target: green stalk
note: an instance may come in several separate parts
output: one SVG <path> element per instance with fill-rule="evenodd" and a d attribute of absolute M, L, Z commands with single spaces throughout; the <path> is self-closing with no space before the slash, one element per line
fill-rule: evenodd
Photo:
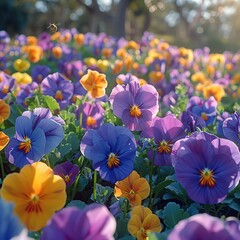
<path fill-rule="evenodd" d="M 154 162 L 156 151 L 154 151 L 153 159 L 150 161 L 150 167 L 149 178 L 150 192 L 148 206 L 150 209 L 152 206 L 152 201 L 153 189 L 153 185 L 152 187 L 153 183 L 153 177 L 152 179 L 153 174 L 153 170 Z"/>
<path fill-rule="evenodd" d="M 73 187 L 72 192 L 71 200 L 73 200 L 76 194 L 78 182 L 79 182 L 80 174 L 79 174 L 76 179 Z"/>
<path fill-rule="evenodd" d="M 80 111 L 79 118 L 79 122 L 81 128 L 82 126 L 82 111 Z M 85 102 L 86 102 L 88 93 L 87 92 L 83 99 L 81 103 L 82 106 Z"/>
<path fill-rule="evenodd" d="M 98 171 L 94 170 L 94 177 L 93 181 L 94 179 L 93 186 L 93 198 L 96 203 L 97 195 L 96 191 L 97 179 L 97 172 Z"/>

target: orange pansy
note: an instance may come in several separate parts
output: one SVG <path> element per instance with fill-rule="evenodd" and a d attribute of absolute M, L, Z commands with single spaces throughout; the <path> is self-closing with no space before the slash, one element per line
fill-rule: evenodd
<path fill-rule="evenodd" d="M 99 72 L 95 71 L 89 69 L 87 73 L 80 79 L 80 83 L 82 84 L 83 88 L 89 92 L 93 98 L 99 98 L 104 96 L 105 94 L 105 89 L 107 86 L 108 85 L 105 74 L 100 74 Z"/>
<path fill-rule="evenodd" d="M 114 192 L 115 190 L 115 197 L 119 197 L 126 198 L 130 201 L 131 205 L 134 206 L 141 205 L 142 200 L 146 199 L 149 196 L 150 192 L 150 188 L 149 184 L 145 178 L 141 178 L 139 174 L 135 171 L 133 171 L 128 177 L 121 181 L 116 182 Z"/>
<path fill-rule="evenodd" d="M 19 173 L 12 173 L 7 175 L 3 182 L 1 192 L 1 197 L 5 200 L 14 203 L 14 210 L 17 215 L 22 223 L 31 231 L 38 231 L 44 227 L 45 227 L 49 219 L 51 218 L 55 211 L 59 210 L 64 207 L 66 200 L 66 185 L 63 179 L 59 176 L 54 174 L 51 168 L 44 163 L 40 162 L 35 162 L 35 163 L 26 165 L 21 169 Z"/>
<path fill-rule="evenodd" d="M 5 120 L 9 118 L 10 114 L 10 106 L 7 104 L 6 104 L 4 100 L 0 99 L 0 124 Z"/>
<path fill-rule="evenodd" d="M 128 223 L 128 230 L 131 235 L 137 238 L 137 240 L 146 240 L 148 239 L 147 234 L 153 232 L 161 232 L 162 228 L 159 218 L 154 214 L 152 214 L 152 211 L 148 208 L 141 206 L 135 206 L 132 211 L 132 215 Z"/>
<path fill-rule="evenodd" d="M 9 141 L 9 137 L 2 132 L 0 130 L 0 151 L 4 149 L 8 143 Z"/>

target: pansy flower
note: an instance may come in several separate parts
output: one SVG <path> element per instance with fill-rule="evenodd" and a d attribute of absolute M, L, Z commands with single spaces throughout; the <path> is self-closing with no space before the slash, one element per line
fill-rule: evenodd
<path fill-rule="evenodd" d="M 231 140 L 237 144 L 240 148 L 240 114 L 238 112 L 234 112 L 236 113 L 232 114 L 227 118 L 223 121 L 223 125 L 222 128 L 224 137 L 228 138 L 227 139 Z"/>
<path fill-rule="evenodd" d="M 172 163 L 175 170 L 176 178 L 179 182 L 186 190 L 190 198 L 195 201 L 204 204 L 213 204 L 222 202 L 226 197 L 229 191 L 230 191 L 239 183 L 239 175 L 240 153 L 238 147 L 231 141 L 226 139 L 215 137 L 217 136 L 204 132 L 199 133 L 195 133 L 189 137 L 180 140 L 175 143 L 172 150 Z"/>
<path fill-rule="evenodd" d="M 115 184 L 114 193 L 115 197 L 120 198 L 127 198 L 133 206 L 141 205 L 142 200 L 146 199 L 149 196 L 150 192 L 150 188 L 149 184 L 145 178 L 140 177 L 140 175 L 135 171 L 133 171 L 128 177 L 121 181 L 116 182 Z"/>
<path fill-rule="evenodd" d="M 114 240 L 113 234 L 115 233 L 116 227 L 116 220 L 109 211 L 106 206 L 95 203 L 86 206 L 83 210 L 76 207 L 67 207 L 56 213 L 48 223 L 48 225 L 44 228 L 40 240 L 47 240 L 58 239 L 65 240 L 69 239 L 76 240 L 81 239 L 94 240 L 99 239 L 110 240 Z"/>
<path fill-rule="evenodd" d="M 0 97 L 1 99 L 5 99 L 6 98 L 8 93 L 12 91 L 15 83 L 15 78 L 14 78 L 11 76 L 1 71 L 0 72 Z"/>
<path fill-rule="evenodd" d="M 155 117 L 152 122 L 151 126 L 149 127 L 144 128 L 141 134 L 141 137 L 149 138 L 151 139 L 153 138 L 157 148 L 156 153 L 154 159 L 154 164 L 158 166 L 162 166 L 171 165 L 171 157 L 172 147 L 175 142 L 180 139 L 185 137 L 186 136 L 185 129 L 181 121 L 170 115 L 167 116 L 163 118 Z M 153 149 L 152 151 L 150 148 L 149 152 L 149 156 L 151 160 L 152 159 L 154 155 Z"/>
<path fill-rule="evenodd" d="M 79 106 L 76 111 L 75 114 L 76 114 L 76 118 L 79 119 L 81 113 L 82 121 L 82 127 L 86 129 L 90 129 L 88 128 L 94 129 L 98 128 L 102 123 L 103 122 L 104 114 L 104 110 L 101 105 L 100 102 L 92 103 L 85 102 L 84 104 Z"/>
<path fill-rule="evenodd" d="M 67 187 L 71 186 L 75 181 L 78 174 L 79 174 L 80 170 L 78 166 L 68 161 L 65 162 L 57 165 L 56 165 L 53 170 L 55 174 L 56 174 L 60 176 L 64 179 L 65 182 Z"/>
<path fill-rule="evenodd" d="M 40 84 L 43 80 L 46 77 L 50 74 L 51 70 L 50 68 L 44 65 L 35 65 L 32 69 L 32 74 L 31 74 L 33 81 L 34 81 Z"/>
<path fill-rule="evenodd" d="M 153 214 L 151 210 L 149 208 L 142 206 L 135 206 L 132 210 L 132 215 L 128 223 L 128 232 L 138 240 L 147 240 L 148 238 L 148 233 L 155 232 L 161 232 L 162 228 L 160 221 L 157 215 Z"/>
<path fill-rule="evenodd" d="M 8 119 L 10 115 L 10 107 L 7 103 L 6 104 L 4 100 L 0 99 L 0 124 L 4 122 L 4 120 Z"/>
<path fill-rule="evenodd" d="M 5 150 L 6 155 L 11 163 L 14 164 L 20 168 L 27 164 L 32 163 L 35 161 L 39 161 L 43 156 L 53 150 L 63 140 L 64 134 L 61 124 L 63 124 L 63 120 L 59 117 L 52 116 L 50 110 L 45 108 L 36 108 L 33 112 L 29 111 L 23 112 L 22 116 L 19 116 L 16 120 L 15 126 L 16 130 L 15 136 L 11 139 L 8 145 Z"/>
<path fill-rule="evenodd" d="M 55 211 L 60 210 L 65 205 L 66 199 L 66 190 L 65 192 L 66 185 L 63 179 L 59 175 L 54 175 L 52 169 L 45 164 L 41 162 L 37 162 L 35 163 L 26 165 L 21 169 L 19 173 L 12 173 L 7 175 L 3 182 L 1 190 L 1 197 L 6 201 L 14 203 L 14 210 L 17 215 L 23 224 L 31 231 L 38 231 L 46 225 L 48 220 L 51 218 Z"/>
<path fill-rule="evenodd" d="M 9 142 L 9 138 L 6 134 L 1 131 L 0 132 L 0 151 L 4 149 Z"/>
<path fill-rule="evenodd" d="M 136 154 L 136 143 L 133 135 L 127 128 L 120 126 L 114 126 L 111 124 L 107 123 L 104 124 L 96 130 L 89 129 L 85 134 L 82 139 L 80 146 L 81 151 L 84 156 L 92 161 L 93 168 L 99 172 L 101 178 L 107 181 L 114 183 L 118 181 L 122 180 L 128 176 L 133 170 L 133 162 L 135 158 Z"/>
<path fill-rule="evenodd" d="M 197 96 L 194 96 L 190 98 L 186 109 L 188 111 L 190 111 L 195 115 L 202 118 L 206 123 L 206 126 L 211 125 L 213 122 L 216 116 L 217 110 L 217 102 L 214 97 L 210 97 L 209 99 L 205 100 L 204 100 Z"/>
<path fill-rule="evenodd" d="M 149 126 L 152 120 L 156 115 L 158 111 L 159 105 L 158 100 L 159 96 L 157 90 L 151 85 L 147 84 L 140 86 L 140 83 L 136 81 L 131 81 L 126 87 L 118 85 L 112 91 L 110 97 L 113 110 L 114 114 L 122 120 L 123 124 L 131 130 L 141 131 L 144 127 Z"/>
<path fill-rule="evenodd" d="M 93 98 L 99 98 L 104 96 L 105 94 L 105 90 L 108 84 L 105 74 L 102 74 L 96 71 L 92 70 L 89 69 L 87 73 L 80 79 L 80 82 L 86 91 L 88 91 Z"/>
<path fill-rule="evenodd" d="M 167 240 L 196 240 L 196 236 L 198 240 L 212 239 L 210 240 L 238 240 L 240 235 L 240 226 L 239 222 L 235 221 L 234 222 L 227 218 L 226 221 L 224 221 L 218 218 L 205 213 L 201 214 L 197 214 L 186 219 L 180 221 L 173 229 L 168 236 Z M 231 229 L 231 224 L 234 225 Z"/>
<path fill-rule="evenodd" d="M 46 78 L 44 78 L 41 84 L 42 93 L 45 95 L 47 95 L 51 96 L 55 98 L 59 104 L 61 109 L 65 109 L 68 105 L 69 104 L 73 94 L 73 84 L 69 81 L 64 78 L 64 76 L 57 72 L 56 73 L 48 75 Z"/>

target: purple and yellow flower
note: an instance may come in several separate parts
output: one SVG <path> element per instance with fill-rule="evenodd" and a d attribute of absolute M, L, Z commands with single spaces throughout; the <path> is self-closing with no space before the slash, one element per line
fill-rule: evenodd
<path fill-rule="evenodd" d="M 14 78 L 11 76 L 1 71 L 0 72 L 0 97 L 1 99 L 5 99 L 6 98 L 8 93 L 12 91 L 15 83 L 15 78 Z"/>
<path fill-rule="evenodd" d="M 99 239 L 110 240 L 114 240 L 113 234 L 115 233 L 116 227 L 116 220 L 109 211 L 106 206 L 94 203 L 82 209 L 74 207 L 68 207 L 56 213 L 49 222 L 47 226 L 43 230 L 42 237 L 39 239 L 44 240 L 60 239 L 63 240 L 69 239 L 76 240 L 81 239 L 94 240 Z"/>
<path fill-rule="evenodd" d="M 29 164 L 22 168 L 19 173 L 12 173 L 7 175 L 3 182 L 1 190 L 1 197 L 6 201 L 14 203 L 14 210 L 17 215 L 21 221 L 29 230 L 34 231 L 38 231 L 45 226 L 55 211 L 60 210 L 65 205 L 66 199 L 66 192 L 65 190 L 66 186 L 63 179 L 60 176 L 54 175 L 52 169 L 45 164 L 41 162 L 36 162 L 38 163 Z"/>
<path fill-rule="evenodd" d="M 59 104 L 61 109 L 65 109 L 67 107 L 71 100 L 73 93 L 73 84 L 69 81 L 64 78 L 64 76 L 57 72 L 56 73 L 48 75 L 46 78 L 44 78 L 41 84 L 42 93 L 46 95 L 47 95 L 51 96 L 55 98 Z"/>
<path fill-rule="evenodd" d="M 78 107 L 75 113 L 76 114 L 76 118 L 79 119 L 80 114 L 82 114 L 82 127 L 86 129 L 94 129 L 98 128 L 102 124 L 104 116 L 104 110 L 101 105 L 100 102 L 93 103 L 89 103 L 87 102 Z"/>
<path fill-rule="evenodd" d="M 52 116 L 52 115 L 49 109 L 41 108 L 36 108 L 33 112 L 29 111 L 23 112 L 22 116 L 18 117 L 15 124 L 16 132 L 14 137 L 10 141 L 8 145 L 5 150 L 6 155 L 11 163 L 21 168 L 25 165 L 33 162 L 38 161 L 46 154 L 53 150 L 63 140 L 64 134 L 61 124 L 63 120 L 61 118 Z"/>
<path fill-rule="evenodd" d="M 190 98 L 190 99 L 186 109 L 188 111 L 190 111 L 195 115 L 202 118 L 206 123 L 206 126 L 211 125 L 213 122 L 216 116 L 217 112 L 217 106 L 218 104 L 214 97 L 210 97 L 209 99 L 205 100 L 204 100 L 197 96 L 194 96 Z"/>
<path fill-rule="evenodd" d="M 35 65 L 32 69 L 32 74 L 31 74 L 33 81 L 34 81 L 40 84 L 43 80 L 45 78 L 50 74 L 51 70 L 50 68 L 44 65 Z"/>
<path fill-rule="evenodd" d="M 224 221 L 216 217 L 204 213 L 202 214 L 197 214 L 186 219 L 180 221 L 173 229 L 168 236 L 167 240 L 196 240 L 194 239 L 203 240 L 207 239 L 216 240 L 238 240 L 240 235 L 240 226 L 239 222 L 228 219 L 228 218 Z"/>
<path fill-rule="evenodd" d="M 172 152 L 172 163 L 175 170 L 176 178 L 179 182 L 186 190 L 190 198 L 195 201 L 204 204 L 213 204 L 221 202 L 225 199 L 229 191 L 230 191 L 238 184 L 240 176 L 239 172 L 240 154 L 238 147 L 231 141 L 226 139 L 215 137 L 217 136 L 204 132 L 199 133 L 195 133 L 189 137 L 179 140 L 174 144 Z"/>
<path fill-rule="evenodd" d="M 101 178 L 107 181 L 114 183 L 128 177 L 133 170 L 133 164 L 136 154 L 136 143 L 133 135 L 127 128 L 120 126 L 113 126 L 112 124 L 106 123 L 96 130 L 91 129 L 86 132 L 84 136 L 80 145 L 81 152 L 84 156 L 92 161 L 93 168 L 99 172 Z"/>
<path fill-rule="evenodd" d="M 141 137 L 149 138 L 151 139 L 153 138 L 157 148 L 156 153 L 154 159 L 154 164 L 158 166 L 162 166 L 171 165 L 171 157 L 172 147 L 176 141 L 186 136 L 185 129 L 181 121 L 180 121 L 176 118 L 170 115 L 167 116 L 163 118 L 155 117 L 152 122 L 151 126 L 149 127 L 144 128 L 141 134 Z M 149 155 L 150 159 L 152 159 L 154 155 L 154 151 L 153 150 L 149 150 Z"/>
<path fill-rule="evenodd" d="M 75 182 L 76 178 L 80 171 L 79 167 L 75 164 L 72 163 L 68 161 L 65 162 L 57 165 L 56 165 L 53 170 L 55 174 L 61 176 L 64 180 L 66 184 L 67 187 L 71 186 L 71 185 Z"/>
<path fill-rule="evenodd" d="M 234 112 L 236 113 L 232 114 L 227 118 L 223 121 L 223 125 L 222 128 L 224 137 L 234 142 L 240 147 L 240 115 L 238 112 Z"/>
<path fill-rule="evenodd" d="M 157 90 L 151 85 L 147 84 L 140 86 L 140 83 L 136 81 L 132 81 L 124 87 L 119 85 L 114 88 L 110 96 L 112 106 L 114 114 L 122 120 L 123 124 L 131 130 L 141 131 L 145 127 L 149 126 L 152 120 L 156 115 L 158 111 L 159 107 L 158 101 L 159 97 Z"/>

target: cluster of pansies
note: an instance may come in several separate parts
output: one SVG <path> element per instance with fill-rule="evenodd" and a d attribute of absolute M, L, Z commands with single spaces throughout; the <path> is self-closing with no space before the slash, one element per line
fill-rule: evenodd
<path fill-rule="evenodd" d="M 81 34 L 75 29 L 61 31 L 51 34 L 44 32 L 37 36 L 20 35 L 11 39 L 6 31 L 0 31 L 0 212 L 0 239 L 78 240 L 83 239 L 132 239 L 145 240 L 150 239 L 187 240 L 201 239 L 236 240 L 240 238 L 240 104 L 240 52 L 211 53 L 207 47 L 195 50 L 173 46 L 149 33 L 145 33 L 139 42 L 114 38 L 103 33 L 96 35 L 91 33 Z"/>

